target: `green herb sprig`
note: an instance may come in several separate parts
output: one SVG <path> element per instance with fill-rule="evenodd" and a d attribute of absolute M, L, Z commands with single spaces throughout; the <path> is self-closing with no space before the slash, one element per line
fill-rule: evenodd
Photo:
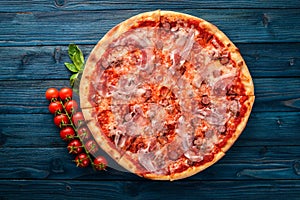
<path fill-rule="evenodd" d="M 68 49 L 68 53 L 72 63 L 64 62 L 66 63 L 64 63 L 67 69 L 74 73 L 74 74 L 70 76 L 70 84 L 73 88 L 73 89 L 77 90 L 79 88 L 75 88 L 79 85 L 76 86 L 75 82 L 79 81 L 80 76 L 84 68 L 85 62 L 83 54 L 79 47 L 75 44 L 69 44 Z"/>

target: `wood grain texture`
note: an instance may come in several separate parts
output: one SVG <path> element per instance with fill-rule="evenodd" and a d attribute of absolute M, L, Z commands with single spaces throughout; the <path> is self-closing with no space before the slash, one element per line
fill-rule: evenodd
<path fill-rule="evenodd" d="M 185 1 L 169 0 L 165 1 L 143 0 L 132 1 L 76 0 L 14 0 L 0 2 L 0 157 L 0 199 L 112 199 L 266 199 L 299 199 L 300 195 L 300 47 L 300 1 L 268 0 L 240 1 L 218 0 L 214 1 L 200 0 Z M 66 143 L 59 138 L 59 130 L 53 123 L 53 117 L 47 110 L 48 102 L 44 97 L 45 90 L 49 87 L 61 88 L 69 85 L 68 79 L 70 75 L 63 63 L 68 62 L 67 47 L 69 43 L 77 43 L 87 57 L 93 47 L 105 33 L 118 23 L 136 14 L 157 9 L 172 10 L 186 13 L 201 17 L 213 23 L 226 33 L 240 50 L 254 79 L 256 99 L 253 110 L 246 128 L 243 133 L 224 158 L 210 168 L 190 178 L 174 182 L 161 182 L 145 180 L 132 174 L 110 168 L 105 172 L 95 172 L 91 169 L 78 169 L 72 161 L 74 157 L 66 152 Z M 114 168 L 118 165 L 109 159 L 110 166 Z"/>
<path fill-rule="evenodd" d="M 34 0 L 30 1 L 20 0 L 13 0 L 15 1 L 1 2 L 0 5 L 0 12 L 18 12 L 20 11 L 25 12 L 38 11 L 42 11 L 49 10 L 47 11 L 68 10 L 72 11 L 83 10 L 87 10 L 91 11 L 98 10 L 112 10 L 135 9 L 175 9 L 179 7 L 184 9 L 197 8 L 213 8 L 217 9 L 224 8 L 282 8 L 280 9 L 289 8 L 300 8 L 300 0 L 288 1 L 281 0 L 265 1 L 258 1 L 260 0 L 248 1 L 244 0 L 238 1 L 222 0 L 210 1 L 204 0 L 198 1 L 200 0 L 183 1 L 169 0 L 161 2 L 153 0 L 140 0 L 132 2 L 130 1 L 123 1 L 119 0 L 107 1 L 103 0 L 99 1 L 89 0 L 91 1 L 75 0 L 70 1 L 64 0 Z"/>
<path fill-rule="evenodd" d="M 63 64 L 66 62 L 70 62 L 67 51 L 68 46 L 44 46 L 42 47 L 4 47 L 0 48 L 0 55 L 7 55 L 1 58 L 2 67 L 0 73 L 0 80 L 31 80 L 44 78 L 45 79 L 66 79 L 70 74 Z M 236 44 L 239 48 L 247 64 L 252 76 L 255 78 L 274 77 L 300 77 L 300 43 L 288 44 L 287 42 L 282 44 Z M 81 48 L 86 58 L 86 60 L 94 45 L 80 45 L 79 47 Z"/>
<path fill-rule="evenodd" d="M 50 114 L 0 114 L 0 147 L 4 148 L 17 147 L 21 148 L 26 147 L 34 147 L 38 148 L 49 147 L 62 147 L 66 144 L 60 140 L 59 134 L 59 130 L 53 123 L 53 116 Z M 299 145 L 300 137 L 300 112 L 257 112 L 251 114 L 249 121 L 245 130 L 235 145 L 237 146 L 276 145 Z"/>
<path fill-rule="evenodd" d="M 29 12 L 7 13 L 0 13 L 0 46 L 9 46 L 60 45 L 66 45 L 73 42 L 80 44 L 96 44 L 103 35 L 114 26 L 130 17 L 147 10 L 121 10 L 117 12 L 113 10 L 107 10 L 103 11 L 68 11 L 46 12 Z M 281 42 L 300 42 L 300 20 L 299 9 L 288 9 L 283 12 L 279 9 L 236 9 L 232 10 L 228 9 L 174 9 L 174 11 L 182 12 L 200 17 L 211 22 L 220 28 L 234 43 Z"/>
<path fill-rule="evenodd" d="M 26 180 L 20 180 L 10 181 L 0 180 L 0 198 L 5 199 L 25 199 L 30 195 L 31 199 L 53 199 L 53 195 L 58 199 L 99 199 L 100 196 L 103 199 L 142 199 L 142 200 L 159 198 L 160 199 L 195 199 L 201 197 L 201 199 L 260 199 L 270 199 L 270 197 L 275 197 L 272 199 L 280 199 L 287 198 L 291 200 L 298 199 L 300 192 L 300 185 L 299 181 L 293 180 L 286 180 L 268 181 L 264 180 L 258 181 L 189 181 L 167 182 L 163 183 L 155 181 L 150 182 L 126 181 L 67 181 L 59 180 L 61 181 L 41 181 L 36 185 L 36 181 Z M 53 191 L 48 189 L 53 187 Z"/>
<path fill-rule="evenodd" d="M 0 149 L 0 152 L 5 162 L 0 165 L 0 177 L 3 179 L 17 179 L 21 178 L 30 179 L 64 179 L 68 180 L 72 179 L 91 180 L 137 180 L 141 181 L 145 180 L 133 174 L 126 172 L 109 158 L 109 167 L 107 171 L 95 172 L 92 168 L 82 169 L 77 167 L 72 161 L 74 157 L 68 154 L 66 148 L 52 148 L 45 147 L 43 148 L 12 148 Z M 300 170 L 300 157 L 299 159 L 300 149 L 296 146 L 280 146 L 276 147 L 268 146 L 244 147 L 234 147 L 228 151 L 226 156 L 210 168 L 187 179 L 188 180 L 251 180 L 268 179 L 273 180 L 280 179 L 299 180 Z M 27 158 L 30 154 L 30 159 Z"/>

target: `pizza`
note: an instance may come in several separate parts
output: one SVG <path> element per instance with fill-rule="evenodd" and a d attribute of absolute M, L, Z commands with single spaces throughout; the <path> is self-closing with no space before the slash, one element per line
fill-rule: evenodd
<path fill-rule="evenodd" d="M 202 19 L 189 15 L 177 12 L 157 10 L 140 14 L 126 20 L 114 27 L 99 41 L 90 54 L 85 66 L 80 83 L 80 103 L 86 122 L 96 141 L 102 149 L 106 152 L 119 164 L 127 170 L 142 177 L 157 180 L 176 180 L 191 176 L 205 169 L 221 159 L 237 139 L 246 125 L 254 102 L 254 88 L 251 76 L 245 63 L 237 47 L 217 27 Z"/>

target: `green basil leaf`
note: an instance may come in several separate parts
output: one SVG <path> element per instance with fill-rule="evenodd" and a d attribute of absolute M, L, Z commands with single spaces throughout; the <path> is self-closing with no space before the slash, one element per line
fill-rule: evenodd
<path fill-rule="evenodd" d="M 78 76 L 78 73 L 74 74 L 70 77 L 70 85 L 73 86 Z"/>
<path fill-rule="evenodd" d="M 74 72 L 78 72 L 78 70 L 74 64 L 70 63 L 64 63 L 67 68 L 71 71 Z"/>
<path fill-rule="evenodd" d="M 75 66 L 77 70 L 78 71 L 83 68 L 84 64 L 84 57 L 82 52 L 77 45 L 73 44 L 70 44 L 69 46 L 68 53 L 70 58 L 73 62 L 73 63 Z"/>

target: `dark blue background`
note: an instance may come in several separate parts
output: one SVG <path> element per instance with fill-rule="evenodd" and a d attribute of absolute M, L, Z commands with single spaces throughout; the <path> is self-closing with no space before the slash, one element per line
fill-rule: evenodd
<path fill-rule="evenodd" d="M 271 0 L 235 1 L 224 0 L 208 1 L 177 1 L 173 0 L 163 1 L 125 1 L 113 0 L 109 1 L 51 0 L 15 1 L 0 1 L 0 158 L 0 199 L 130 199 L 134 198 L 139 199 L 263 199 L 300 199 L 300 1 Z M 66 145 L 59 137 L 59 130 L 54 126 L 52 116 L 47 109 L 48 103 L 44 98 L 44 93 L 47 88 L 69 86 L 69 74 L 63 63 L 68 62 L 67 47 L 69 43 L 77 43 L 87 57 L 97 42 L 106 32 L 118 23 L 136 14 L 157 9 L 172 10 L 187 13 L 206 19 L 219 27 L 239 48 L 253 77 L 256 97 L 254 108 L 245 131 L 223 159 L 208 169 L 190 178 L 173 182 L 162 182 L 146 180 L 130 174 L 110 169 L 105 172 L 95 172 L 91 169 L 78 169 L 72 161 L 73 157 L 67 153 Z"/>

